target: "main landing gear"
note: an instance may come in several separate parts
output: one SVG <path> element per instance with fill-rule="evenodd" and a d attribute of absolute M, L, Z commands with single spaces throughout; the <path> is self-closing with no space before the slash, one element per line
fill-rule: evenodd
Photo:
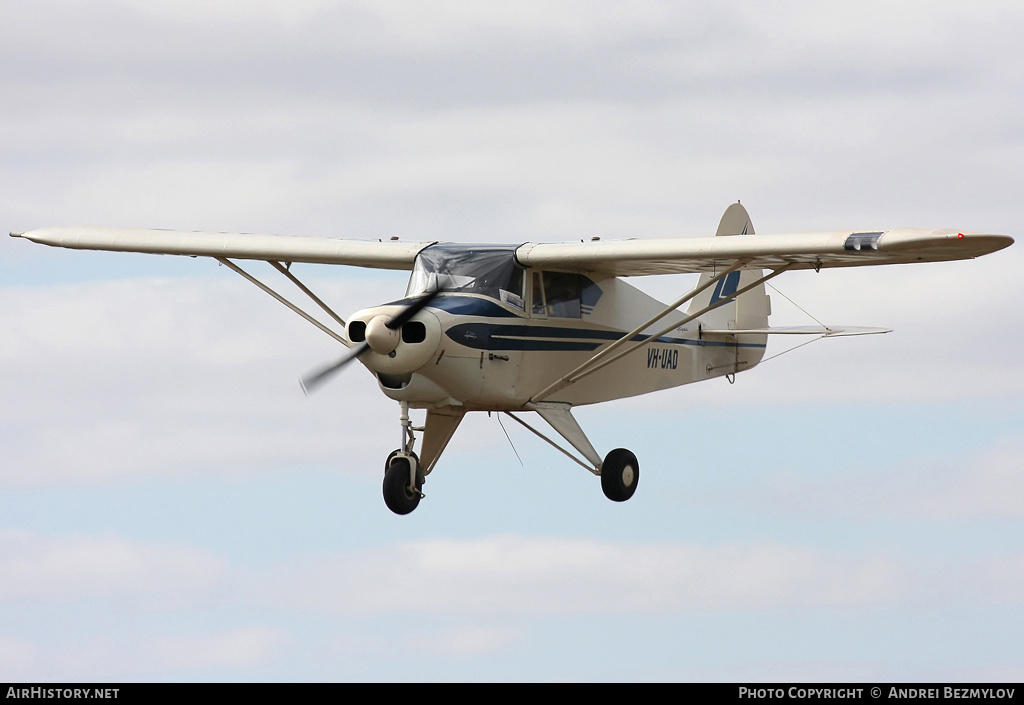
<path fill-rule="evenodd" d="M 636 490 L 639 479 L 639 465 L 634 454 L 626 449 L 619 448 L 613 450 L 602 460 L 571 413 L 571 405 L 547 402 L 541 402 L 530 405 L 529 409 L 536 412 L 560 435 L 574 448 L 583 459 L 575 455 L 527 423 L 515 414 L 503 412 L 560 451 L 572 460 L 600 478 L 603 492 L 612 501 L 623 502 L 632 497 Z"/>
<path fill-rule="evenodd" d="M 618 448 L 610 451 L 603 461 L 601 468 L 601 479 L 602 489 L 607 498 L 616 502 L 624 502 L 634 495 L 639 479 L 639 466 L 635 455 L 627 449 Z"/>

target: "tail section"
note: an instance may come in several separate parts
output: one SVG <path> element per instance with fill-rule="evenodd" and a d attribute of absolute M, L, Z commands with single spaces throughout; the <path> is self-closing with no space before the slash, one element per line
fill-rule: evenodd
<path fill-rule="evenodd" d="M 703 328 L 714 330 L 757 329 L 767 328 L 770 311 L 770 302 L 763 283 L 701 316 L 699 320 Z M 733 363 L 724 368 L 722 361 L 716 359 L 711 377 L 753 367 L 764 355 L 766 336 L 748 334 L 739 336 L 714 335 L 714 339 L 733 349 Z M 749 285 L 762 277 L 762 270 L 738 270 L 727 275 L 693 299 L 687 312 L 695 313 Z M 715 236 L 752 235 L 754 231 L 747 210 L 737 201 L 726 208 Z M 714 278 L 714 273 L 703 273 L 698 283 L 703 284 Z"/>

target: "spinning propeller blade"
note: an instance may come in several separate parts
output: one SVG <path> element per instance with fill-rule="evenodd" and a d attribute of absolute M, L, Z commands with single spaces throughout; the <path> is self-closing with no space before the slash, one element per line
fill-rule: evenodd
<path fill-rule="evenodd" d="M 398 329 L 433 301 L 442 292 L 441 288 L 436 288 L 421 295 L 408 306 L 399 314 L 386 324 L 387 328 L 394 330 Z"/>
<path fill-rule="evenodd" d="M 332 364 L 314 373 L 300 378 L 300 385 L 303 391 L 307 396 L 320 386 L 336 373 L 355 359 L 369 348 L 369 344 L 365 341 L 351 349 L 348 353 Z M 397 330 L 423 309 L 443 291 L 439 287 L 418 297 L 398 314 L 385 324 L 390 330 Z"/>
<path fill-rule="evenodd" d="M 368 343 L 363 342 L 351 350 L 337 361 L 315 373 L 300 378 L 300 385 L 305 395 L 307 396 L 334 374 L 355 359 L 369 348 Z"/>

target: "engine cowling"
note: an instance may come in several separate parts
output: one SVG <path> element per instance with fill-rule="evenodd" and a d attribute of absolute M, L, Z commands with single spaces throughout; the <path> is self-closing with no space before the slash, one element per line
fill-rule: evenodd
<path fill-rule="evenodd" d="M 442 337 L 441 325 L 436 316 L 426 309 L 420 311 L 397 330 L 388 329 L 387 324 L 407 307 L 399 305 L 386 305 L 361 310 L 352 315 L 347 324 L 348 338 L 355 343 L 367 342 L 369 348 L 357 358 L 373 372 L 390 377 L 402 377 L 413 373 L 425 365 L 438 350 Z"/>

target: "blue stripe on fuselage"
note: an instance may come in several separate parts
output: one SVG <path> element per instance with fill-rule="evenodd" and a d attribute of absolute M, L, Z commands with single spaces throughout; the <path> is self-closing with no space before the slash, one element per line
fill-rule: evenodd
<path fill-rule="evenodd" d="M 445 334 L 453 341 L 470 348 L 484 350 L 535 350 L 594 351 L 606 341 L 617 341 L 625 334 L 616 331 L 534 325 L 514 325 L 477 322 L 457 324 L 447 329 Z M 654 343 L 716 347 L 744 347 L 765 348 L 765 344 L 697 340 L 661 336 Z M 650 336 L 640 334 L 633 337 L 631 341 L 640 342 L 647 341 Z M 588 342 L 581 339 L 587 339 L 600 342 Z"/>

